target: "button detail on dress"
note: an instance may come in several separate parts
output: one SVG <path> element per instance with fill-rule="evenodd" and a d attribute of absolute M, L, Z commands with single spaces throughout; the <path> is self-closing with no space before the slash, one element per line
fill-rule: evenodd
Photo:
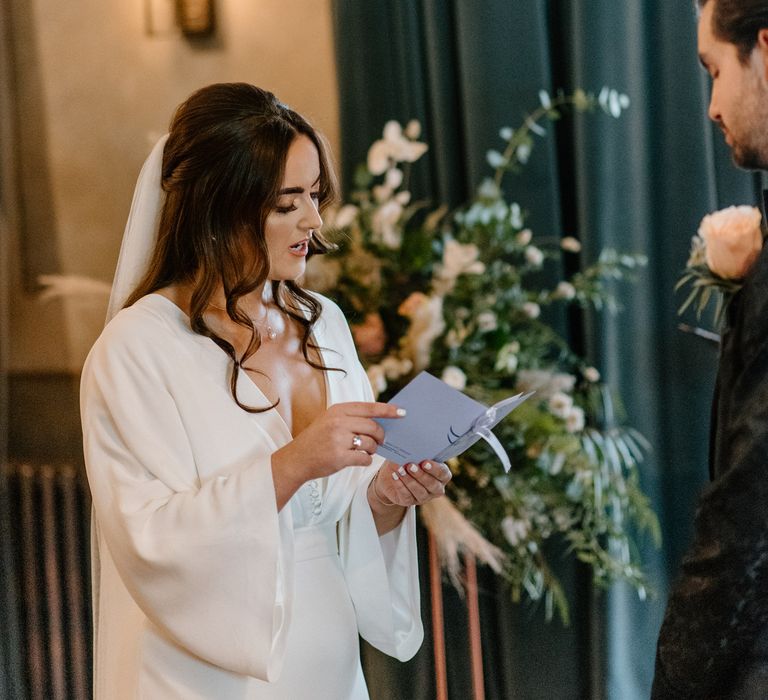
<path fill-rule="evenodd" d="M 322 499 L 319 490 L 319 485 L 318 480 L 314 479 L 309 482 L 309 493 L 312 505 L 312 513 L 316 516 L 320 515 L 322 511 Z"/>

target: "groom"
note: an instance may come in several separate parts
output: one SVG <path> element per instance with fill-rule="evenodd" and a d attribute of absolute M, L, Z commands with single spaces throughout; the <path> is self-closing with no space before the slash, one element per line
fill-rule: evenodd
<path fill-rule="evenodd" d="M 683 561 L 682 572 L 671 593 L 658 643 L 652 700 L 726 698 L 736 700 L 768 699 L 768 245 L 765 248 L 728 308 L 713 406 L 710 445 L 710 468 L 712 482 L 700 500 L 696 516 L 694 540 Z M 722 128 L 736 164 L 744 168 L 768 170 L 768 0 L 699 0 L 698 44 L 700 60 L 713 80 L 709 116 Z"/>

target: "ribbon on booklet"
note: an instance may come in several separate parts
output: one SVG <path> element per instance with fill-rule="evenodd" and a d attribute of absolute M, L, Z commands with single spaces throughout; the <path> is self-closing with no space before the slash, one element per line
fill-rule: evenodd
<path fill-rule="evenodd" d="M 407 410 L 406 418 L 395 419 L 376 419 L 385 430 L 385 442 L 377 448 L 377 453 L 394 462 L 401 464 L 412 462 L 417 463 L 427 459 L 443 462 L 462 453 L 482 438 L 486 441 L 503 464 L 505 471 L 509 471 L 511 465 L 507 453 L 491 430 L 513 410 L 531 396 L 533 392 L 511 396 L 489 407 L 478 402 L 426 372 L 421 372 L 389 402 Z"/>
<path fill-rule="evenodd" d="M 454 439 L 452 429 L 448 437 L 452 444 L 433 458 L 435 461 L 444 462 L 448 459 L 460 455 L 480 439 L 485 440 L 493 450 L 503 465 L 505 472 L 509 472 L 511 465 L 507 452 L 491 430 L 509 413 L 531 396 L 534 392 L 518 394 L 503 400 L 486 409 L 485 413 L 474 420 L 469 430 Z"/>

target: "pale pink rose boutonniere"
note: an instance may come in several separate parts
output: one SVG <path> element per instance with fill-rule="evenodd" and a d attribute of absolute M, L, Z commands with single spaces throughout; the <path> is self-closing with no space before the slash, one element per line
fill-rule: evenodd
<path fill-rule="evenodd" d="M 763 247 L 762 215 L 759 209 L 749 206 L 732 206 L 705 216 L 702 220 L 697 234 L 692 239 L 691 252 L 682 276 L 676 285 L 676 290 L 690 283 L 692 288 L 677 313 L 682 314 L 688 307 L 694 305 L 698 318 L 714 296 L 716 301 L 715 322 L 719 325 L 728 302 L 741 287 L 744 279 L 756 261 Z"/>

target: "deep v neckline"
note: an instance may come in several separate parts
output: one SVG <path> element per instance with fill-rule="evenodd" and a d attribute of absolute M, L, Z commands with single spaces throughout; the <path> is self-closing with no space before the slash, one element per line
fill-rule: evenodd
<path fill-rule="evenodd" d="M 318 370 L 322 373 L 323 379 L 325 404 L 322 410 L 327 410 L 331 404 L 331 392 L 330 379 L 328 370 Z M 271 404 L 268 398 L 261 388 L 256 384 L 247 371 L 242 370 L 244 377 L 252 388 L 263 400 L 266 404 Z M 293 434 L 292 427 L 288 423 L 280 411 L 275 406 L 274 411 L 280 423 L 291 440 L 295 439 L 296 435 Z M 326 359 L 320 345 L 317 341 L 315 330 L 310 335 L 310 340 L 316 347 L 320 362 L 324 366 L 326 366 Z M 211 339 L 211 343 L 215 344 Z"/>
<path fill-rule="evenodd" d="M 172 300 L 159 292 L 154 292 L 147 295 L 147 297 L 157 297 L 161 299 L 183 317 L 187 327 L 192 336 L 200 341 L 203 346 L 214 351 L 231 362 L 221 349 L 211 338 L 195 333 L 190 327 L 188 314 Z M 260 387 L 254 382 L 247 371 L 242 370 L 240 373 L 242 376 L 238 383 L 247 387 L 247 392 L 264 404 L 271 405 L 271 403 Z M 278 409 L 274 408 L 275 423 L 283 432 L 287 442 L 295 438 L 291 427 Z M 323 376 L 325 400 L 324 411 L 332 405 L 332 390 L 331 381 L 328 370 L 320 370 Z M 318 325 L 317 322 L 310 336 L 310 341 L 316 346 L 320 364 L 327 367 L 327 359 L 318 338 Z M 264 416 L 263 412 L 251 415 Z M 318 320 L 322 322 L 322 317 Z"/>

